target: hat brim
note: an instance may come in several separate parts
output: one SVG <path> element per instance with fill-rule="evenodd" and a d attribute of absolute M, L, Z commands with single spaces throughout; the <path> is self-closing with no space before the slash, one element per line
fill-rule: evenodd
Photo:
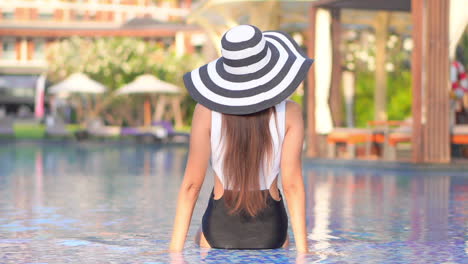
<path fill-rule="evenodd" d="M 280 31 L 265 31 L 263 34 L 270 51 L 271 56 L 267 64 L 255 71 L 245 74 L 233 74 L 225 70 L 223 62 L 223 56 L 190 72 L 186 73 L 183 78 L 187 90 L 194 100 L 212 110 L 222 113 L 240 115 L 248 114 L 260 111 L 277 104 L 288 98 L 297 88 L 307 75 L 308 71 L 314 60 L 309 58 L 296 43 L 287 33 Z"/>

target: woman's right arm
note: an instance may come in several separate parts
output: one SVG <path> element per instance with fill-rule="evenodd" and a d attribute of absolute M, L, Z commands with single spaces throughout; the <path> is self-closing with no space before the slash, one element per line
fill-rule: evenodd
<path fill-rule="evenodd" d="M 302 110 L 300 105 L 292 101 L 288 100 L 286 110 L 286 130 L 285 137 L 283 142 L 281 158 L 281 169 L 282 185 L 285 196 L 290 217 L 296 245 L 297 251 L 303 253 L 308 253 L 305 208 L 305 190 L 302 175 L 302 160 L 301 160 L 304 137 L 304 124 L 302 116 Z"/>
<path fill-rule="evenodd" d="M 204 180 L 209 161 L 211 151 L 210 146 L 210 137 L 211 111 L 202 105 L 197 103 L 193 115 L 188 158 L 183 180 L 178 195 L 176 212 L 169 250 L 172 252 L 179 252 L 183 249 L 195 205 Z"/>

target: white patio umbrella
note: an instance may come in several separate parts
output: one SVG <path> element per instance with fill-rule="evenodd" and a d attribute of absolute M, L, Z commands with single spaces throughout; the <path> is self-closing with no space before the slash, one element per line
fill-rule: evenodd
<path fill-rule="evenodd" d="M 91 79 L 86 75 L 82 73 L 74 73 L 64 80 L 54 85 L 49 88 L 49 93 L 55 94 L 70 93 L 94 93 L 92 94 L 104 93 L 107 89 L 105 86 L 98 82 Z"/>
<path fill-rule="evenodd" d="M 116 95 L 137 94 L 180 94 L 180 88 L 175 85 L 160 80 L 154 76 L 149 74 L 145 74 L 138 77 L 132 82 L 122 87 L 116 91 Z M 149 98 L 146 98 L 144 105 L 144 120 L 145 126 L 149 126 L 151 122 L 151 104 Z M 160 104 L 161 108 L 165 103 L 164 99 Z M 159 111 L 155 111 L 158 113 Z"/>
<path fill-rule="evenodd" d="M 99 94 L 104 93 L 107 89 L 104 85 L 90 78 L 84 73 L 74 73 L 64 80 L 54 85 L 49 88 L 48 93 L 55 94 L 57 98 L 65 98 L 74 93 L 85 94 Z M 93 107 L 86 107 L 87 114 L 85 115 L 89 116 L 92 111 Z M 81 106 L 78 108 L 82 108 L 82 98 L 76 102 Z M 89 106 L 91 106 L 92 102 L 91 98 L 88 98 Z"/>
<path fill-rule="evenodd" d="M 120 88 L 116 93 L 118 95 L 140 93 L 164 93 L 175 94 L 180 93 L 180 88 L 172 84 L 160 80 L 152 75 L 148 74 L 145 74 L 138 77 L 132 82 Z"/>

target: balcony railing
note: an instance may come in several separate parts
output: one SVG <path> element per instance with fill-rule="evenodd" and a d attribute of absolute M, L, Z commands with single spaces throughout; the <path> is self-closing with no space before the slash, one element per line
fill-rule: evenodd
<path fill-rule="evenodd" d="M 45 58 L 43 59 L 24 60 L 14 59 L 9 59 L 0 57 L 0 66 L 4 67 L 9 66 L 32 66 L 43 67 L 47 66 L 47 62 Z"/>
<path fill-rule="evenodd" d="M 94 12 L 103 11 L 109 11 L 119 13 L 135 14 L 151 14 L 155 19 L 166 20 L 170 17 L 178 17 L 182 18 L 188 15 L 190 8 L 186 7 L 172 7 L 170 2 L 163 2 L 159 7 L 153 4 L 149 5 L 136 5 L 120 4 L 116 1 L 113 3 L 88 2 L 78 3 L 63 2 L 56 0 L 47 1 L 41 0 L 32 1 L 20 0 L 0 0 L 0 9 L 4 12 L 14 12 L 16 8 L 36 8 L 41 13 L 53 12 L 58 9 L 68 11 L 81 12 L 90 11 Z"/>

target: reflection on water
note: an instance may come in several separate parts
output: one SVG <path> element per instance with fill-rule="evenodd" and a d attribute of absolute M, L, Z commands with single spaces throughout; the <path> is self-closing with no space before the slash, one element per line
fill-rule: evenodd
<path fill-rule="evenodd" d="M 257 251 L 232 251 L 199 249 L 193 241 L 193 236 L 199 227 L 212 185 L 212 170 L 209 171 L 193 216 L 184 254 L 170 254 L 165 252 L 170 236 L 178 188 L 183 176 L 187 154 L 187 146 L 170 146 L 88 143 L 0 143 L 0 263 L 138 263 L 312 263 L 466 263 L 467 254 L 468 200 L 468 178 L 447 173 L 425 175 L 421 172 L 400 171 L 396 172 L 358 171 L 308 166 L 304 171 L 307 195 L 307 223 L 310 248 L 318 254 L 297 257 L 295 248 Z"/>

